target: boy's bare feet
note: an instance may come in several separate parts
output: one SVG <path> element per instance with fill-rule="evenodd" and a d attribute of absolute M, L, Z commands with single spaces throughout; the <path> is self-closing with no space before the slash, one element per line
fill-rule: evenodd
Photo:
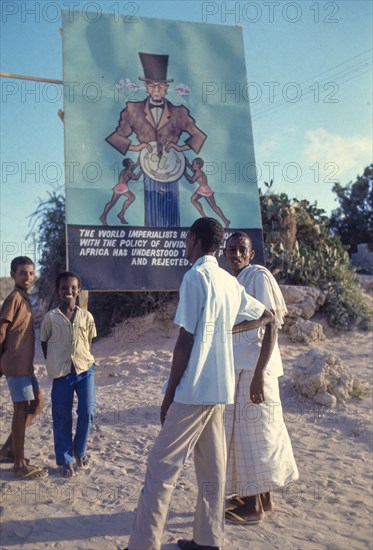
<path fill-rule="evenodd" d="M 65 465 L 60 467 L 61 472 L 61 476 L 64 478 L 71 478 L 76 476 L 76 473 L 72 465 L 70 464 Z"/>
<path fill-rule="evenodd" d="M 48 472 L 40 467 L 30 464 L 26 464 L 19 468 L 13 468 L 14 477 L 33 479 L 43 478 L 48 476 Z"/>
<path fill-rule="evenodd" d="M 76 463 L 78 468 L 83 469 L 88 469 L 90 465 L 89 458 L 86 456 L 85 456 L 81 458 L 76 458 Z"/>
<path fill-rule="evenodd" d="M 102 225 L 106 226 L 108 225 L 106 219 L 107 218 L 103 215 L 99 217 L 100 222 L 101 220 Z"/>
<path fill-rule="evenodd" d="M 118 214 L 118 216 L 117 216 L 123 225 L 124 224 L 128 224 L 127 220 L 125 219 L 123 215 Z"/>

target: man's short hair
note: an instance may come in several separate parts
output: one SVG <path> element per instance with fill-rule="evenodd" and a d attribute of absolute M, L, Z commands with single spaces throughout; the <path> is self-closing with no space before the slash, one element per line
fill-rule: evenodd
<path fill-rule="evenodd" d="M 225 245 L 227 248 L 228 243 L 231 238 L 243 238 L 249 240 L 252 248 L 252 240 L 248 234 L 244 232 L 240 231 L 235 231 L 237 232 L 232 233 L 228 238 Z"/>
<path fill-rule="evenodd" d="M 18 256 L 12 260 L 10 268 L 11 272 L 15 273 L 19 265 L 31 265 L 35 266 L 35 264 L 33 260 L 28 257 L 24 256 Z"/>
<path fill-rule="evenodd" d="M 194 161 L 201 169 L 204 165 L 204 162 L 202 158 L 200 157 L 196 157 L 194 160 Z"/>
<path fill-rule="evenodd" d="M 55 288 L 59 290 L 61 279 L 66 279 L 70 277 L 76 278 L 78 282 L 78 287 L 81 288 L 81 279 L 79 275 L 74 272 L 70 271 L 65 271 L 60 273 L 59 273 L 56 278 L 55 284 Z"/>
<path fill-rule="evenodd" d="M 219 221 L 213 218 L 203 217 L 196 220 L 190 228 L 190 232 L 194 234 L 197 238 L 201 240 L 203 252 L 208 253 L 212 253 L 216 252 L 223 243 L 224 237 L 224 230 L 222 226 Z"/>

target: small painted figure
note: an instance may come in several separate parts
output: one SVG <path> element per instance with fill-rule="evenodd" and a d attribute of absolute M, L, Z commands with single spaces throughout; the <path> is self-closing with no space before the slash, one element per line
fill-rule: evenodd
<path fill-rule="evenodd" d="M 201 216 L 206 217 L 205 213 L 202 206 L 199 201 L 203 196 L 214 211 L 223 221 L 225 227 L 229 227 L 231 222 L 225 216 L 222 210 L 216 203 L 214 196 L 214 192 L 208 184 L 207 176 L 202 169 L 204 164 L 203 158 L 197 157 L 192 161 L 192 165 L 186 158 L 186 168 L 184 174 L 186 178 L 191 184 L 196 182 L 200 185 L 191 198 L 192 203 L 199 212 Z M 193 172 L 193 176 L 189 175 L 186 169 L 188 168 Z"/>
<path fill-rule="evenodd" d="M 111 200 L 105 205 L 104 210 L 99 219 L 103 225 L 107 225 L 107 215 L 117 202 L 122 195 L 128 198 L 124 202 L 118 217 L 122 224 L 126 224 L 128 223 L 124 216 L 126 211 L 136 198 L 133 192 L 129 188 L 128 184 L 129 180 L 138 180 L 142 173 L 141 168 L 135 175 L 134 170 L 139 166 L 139 162 L 134 163 L 131 159 L 127 158 L 122 161 L 124 169 L 120 172 L 118 182 L 113 188 L 113 194 Z"/>

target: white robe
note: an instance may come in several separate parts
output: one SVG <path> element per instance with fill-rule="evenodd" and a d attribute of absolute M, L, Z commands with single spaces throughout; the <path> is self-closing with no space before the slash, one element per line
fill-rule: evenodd
<path fill-rule="evenodd" d="M 289 436 L 284 422 L 277 378 L 283 374 L 281 358 L 277 340 L 264 374 L 264 404 L 253 404 L 250 398 L 250 385 L 260 351 L 264 330 L 259 329 L 234 336 L 234 347 L 236 382 L 235 403 L 226 407 L 225 422 L 228 456 L 226 490 L 228 495 L 250 496 L 274 490 L 296 480 L 299 476 Z M 237 279 L 245 287 L 246 291 L 264 304 L 267 308 L 275 311 L 277 328 L 280 328 L 287 310 L 280 288 L 272 275 L 265 267 L 254 265 L 242 270 Z"/>

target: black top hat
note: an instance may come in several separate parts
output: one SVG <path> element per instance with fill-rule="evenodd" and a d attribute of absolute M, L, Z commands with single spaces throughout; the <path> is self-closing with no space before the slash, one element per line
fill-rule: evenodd
<path fill-rule="evenodd" d="M 167 79 L 168 55 L 155 54 L 143 53 L 139 52 L 140 59 L 144 70 L 144 77 L 139 77 L 139 80 L 144 81 L 162 82 L 166 83 L 173 82 L 173 79 Z"/>

